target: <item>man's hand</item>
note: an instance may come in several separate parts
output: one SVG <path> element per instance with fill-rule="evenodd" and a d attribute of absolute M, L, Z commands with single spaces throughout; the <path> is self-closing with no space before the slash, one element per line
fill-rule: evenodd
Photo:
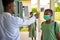
<path fill-rule="evenodd" d="M 35 15 L 36 19 L 40 18 L 39 17 L 39 13 L 38 11 Z"/>

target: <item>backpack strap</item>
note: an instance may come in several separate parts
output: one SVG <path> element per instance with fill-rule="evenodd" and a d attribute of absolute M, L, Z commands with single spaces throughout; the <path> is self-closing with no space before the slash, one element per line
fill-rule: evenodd
<path fill-rule="evenodd" d="M 54 22 L 54 30 L 56 36 L 56 22 Z"/>

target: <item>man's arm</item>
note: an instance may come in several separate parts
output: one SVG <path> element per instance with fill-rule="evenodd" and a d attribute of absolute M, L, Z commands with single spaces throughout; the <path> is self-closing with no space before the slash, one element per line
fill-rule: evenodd
<path fill-rule="evenodd" d="M 28 25 L 29 25 L 35 22 L 36 19 L 34 15 L 33 17 L 32 17 L 28 19 L 23 21 L 23 26 Z"/>
<path fill-rule="evenodd" d="M 12 16 L 13 24 L 16 25 L 20 27 L 24 26 L 29 25 L 35 22 L 36 19 L 35 16 L 32 17 L 28 19 L 24 19 L 26 20 L 19 18 L 21 17 L 16 17 Z"/>
<path fill-rule="evenodd" d="M 15 17 L 13 16 L 9 17 L 12 19 L 9 21 L 13 21 L 11 23 L 14 25 L 18 26 L 16 27 L 20 27 L 24 26 L 29 25 L 35 22 L 36 18 L 38 19 L 39 18 L 39 14 L 35 14 L 37 15 L 30 17 L 32 18 L 26 19 L 24 20 L 19 17 Z"/>

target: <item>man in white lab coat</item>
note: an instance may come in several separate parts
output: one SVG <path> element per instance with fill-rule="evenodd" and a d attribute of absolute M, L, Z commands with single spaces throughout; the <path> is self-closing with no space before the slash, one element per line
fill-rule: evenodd
<path fill-rule="evenodd" d="M 14 13 L 14 0 L 2 0 L 3 5 L 4 9 L 4 11 L 1 15 L 0 13 L 0 40 L 20 40 L 19 28 L 26 25 L 29 25 L 35 22 L 35 19 L 38 18 L 38 14 L 36 14 L 36 15 L 32 17 L 27 20 L 24 20 L 18 17 L 15 17 L 11 15 Z"/>

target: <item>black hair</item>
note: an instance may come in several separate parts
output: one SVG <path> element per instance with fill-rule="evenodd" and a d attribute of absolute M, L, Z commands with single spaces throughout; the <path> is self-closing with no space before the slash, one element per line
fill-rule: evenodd
<path fill-rule="evenodd" d="M 13 0 L 2 0 L 3 7 L 5 7 L 9 5 L 11 3 L 15 1 Z"/>
<path fill-rule="evenodd" d="M 53 14 L 53 10 L 49 9 L 46 9 L 45 12 L 49 11 L 51 14 L 52 16 Z"/>
<path fill-rule="evenodd" d="M 33 15 L 33 12 L 31 12 L 29 13 Z"/>

